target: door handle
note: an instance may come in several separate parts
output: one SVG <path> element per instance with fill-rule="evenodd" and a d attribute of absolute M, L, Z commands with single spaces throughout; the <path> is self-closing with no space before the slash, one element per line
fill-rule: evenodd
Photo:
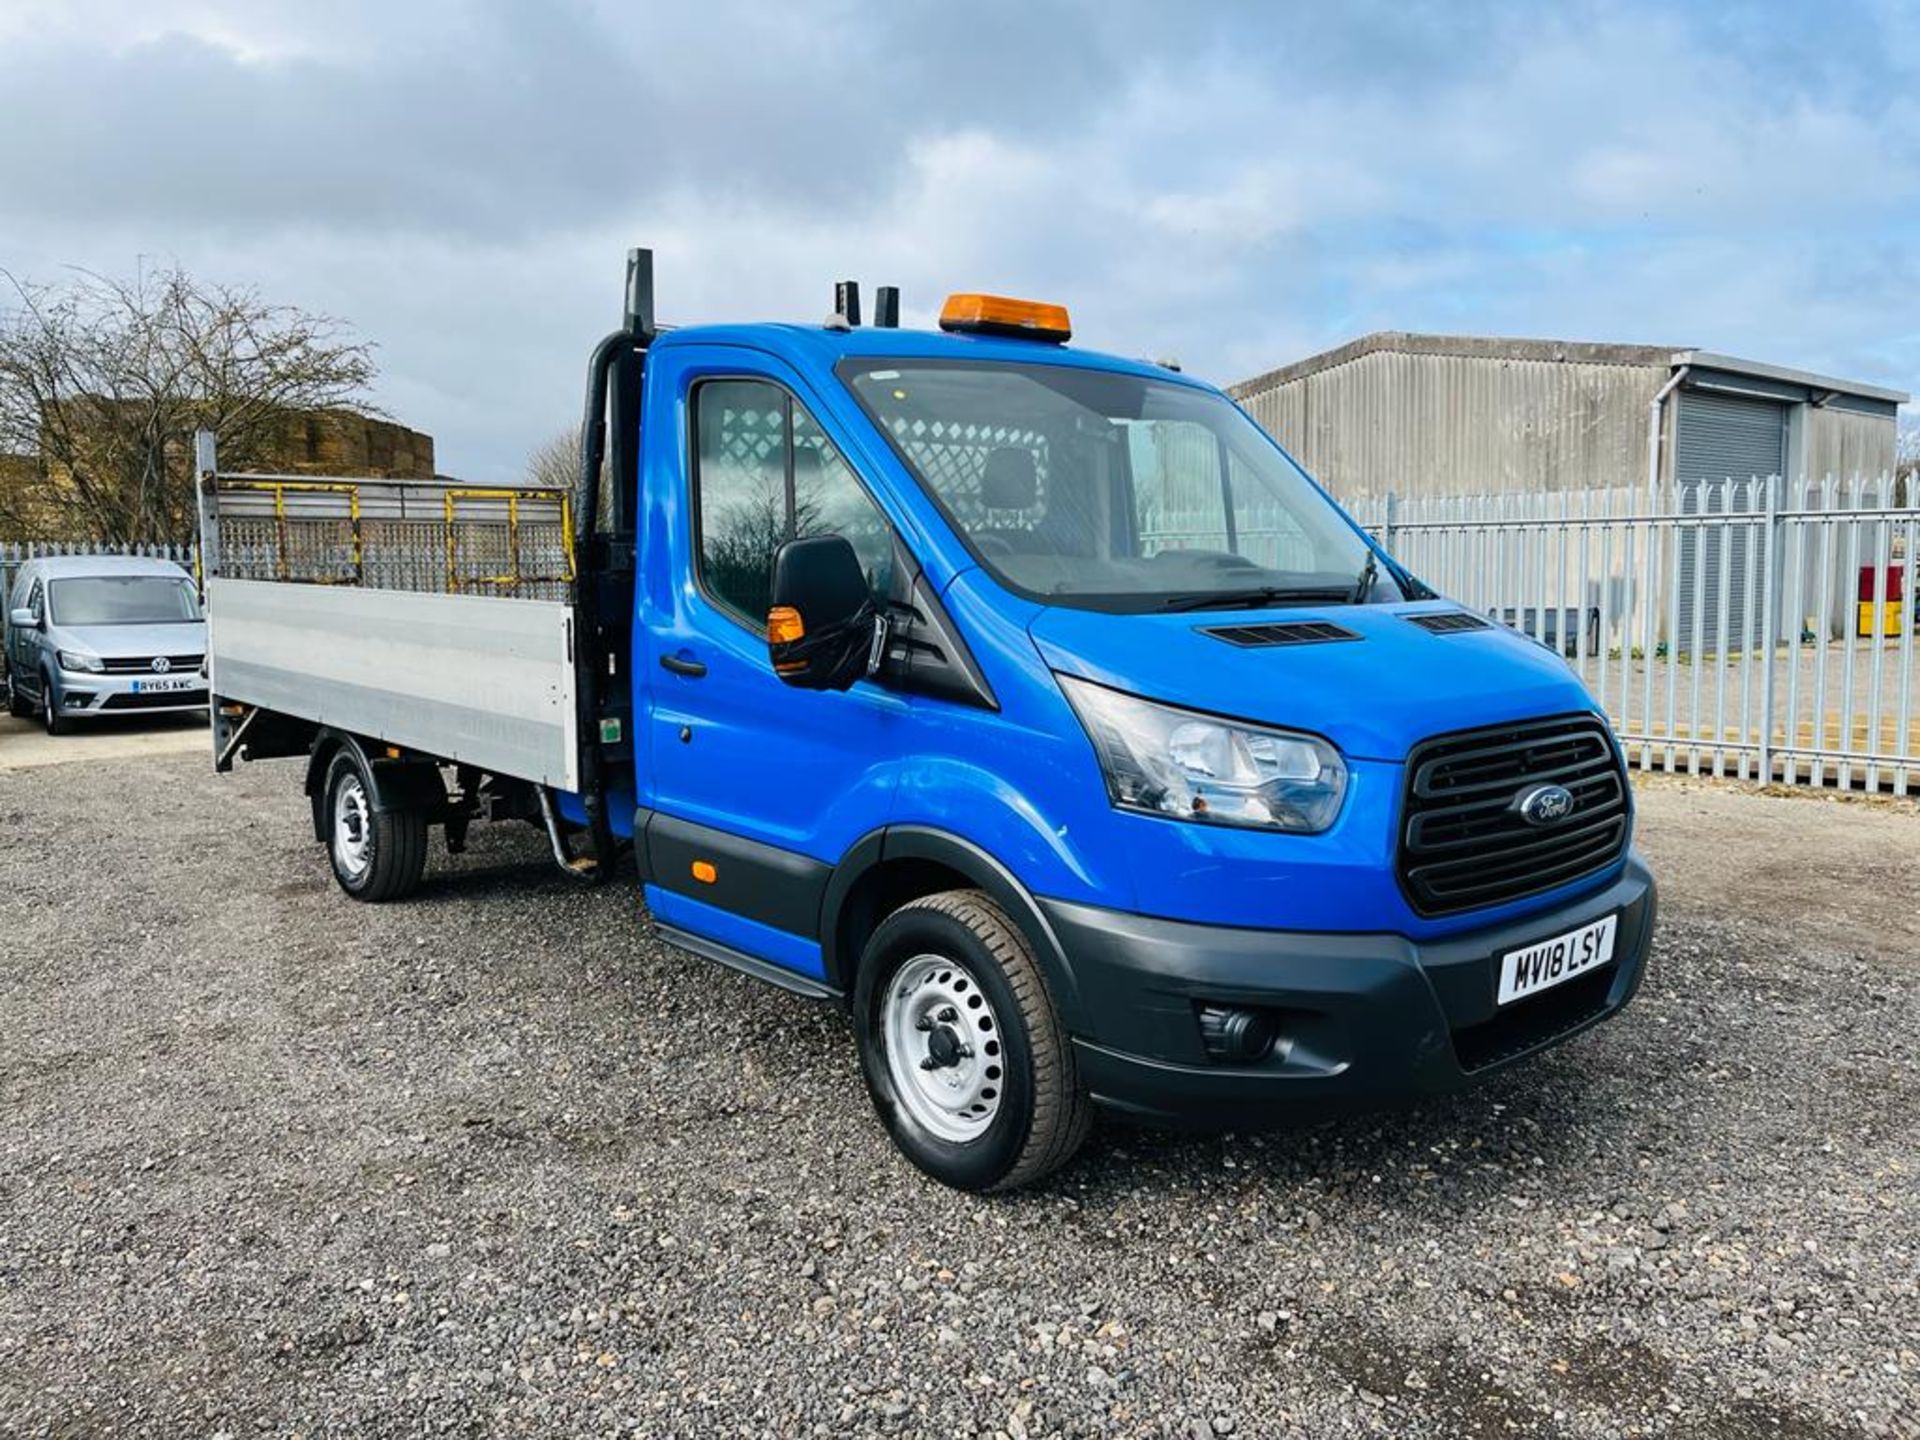
<path fill-rule="evenodd" d="M 701 678 L 707 673 L 707 668 L 703 662 L 686 656 L 673 654 L 661 654 L 659 662 L 662 667 L 672 673 L 690 678 Z"/>

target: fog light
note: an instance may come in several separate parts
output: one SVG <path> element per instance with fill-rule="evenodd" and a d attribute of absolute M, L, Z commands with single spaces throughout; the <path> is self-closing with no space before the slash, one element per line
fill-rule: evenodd
<path fill-rule="evenodd" d="M 1278 1031 L 1275 1019 L 1269 1012 L 1253 1009 L 1201 1004 L 1198 1013 L 1203 1043 L 1209 1058 L 1221 1063 L 1250 1064 L 1264 1059 L 1273 1049 Z"/>

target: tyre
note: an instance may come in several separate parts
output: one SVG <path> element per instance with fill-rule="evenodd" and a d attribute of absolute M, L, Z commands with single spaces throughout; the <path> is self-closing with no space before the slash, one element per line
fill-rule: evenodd
<path fill-rule="evenodd" d="M 375 810 L 375 786 L 364 762 L 353 749 L 341 748 L 329 764 L 324 795 L 328 834 L 328 852 L 334 875 L 342 889 L 355 899 L 376 903 L 402 899 L 417 887 L 424 869 L 427 827 L 423 814 L 415 807 Z"/>
<path fill-rule="evenodd" d="M 72 721 L 61 712 L 60 697 L 50 674 L 43 674 L 42 707 L 45 729 L 48 736 L 62 736 L 72 733 Z"/>
<path fill-rule="evenodd" d="M 29 717 L 33 712 L 32 703 L 18 690 L 13 672 L 9 670 L 6 682 L 7 709 L 10 715 L 16 718 Z"/>
<path fill-rule="evenodd" d="M 1025 936 L 989 896 L 977 891 L 949 891 L 904 905 L 878 927 L 864 951 L 854 997 L 858 1045 L 869 1094 L 894 1141 L 914 1165 L 945 1184 L 970 1191 L 1008 1190 L 1041 1179 L 1067 1162 L 1083 1142 L 1091 1124 L 1091 1105 L 1078 1080 L 1071 1044 Z"/>

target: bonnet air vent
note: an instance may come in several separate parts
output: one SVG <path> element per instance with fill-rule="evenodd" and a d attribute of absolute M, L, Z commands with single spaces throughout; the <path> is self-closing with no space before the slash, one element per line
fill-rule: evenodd
<path fill-rule="evenodd" d="M 1478 615 L 1463 611 L 1448 611 L 1405 615 L 1401 618 L 1432 633 L 1442 635 L 1461 633 L 1491 628 L 1491 622 Z"/>
<path fill-rule="evenodd" d="M 1197 627 L 1204 633 L 1242 648 L 1259 648 L 1288 645 L 1356 641 L 1362 638 L 1359 634 L 1336 624 L 1318 620 L 1235 626 Z"/>

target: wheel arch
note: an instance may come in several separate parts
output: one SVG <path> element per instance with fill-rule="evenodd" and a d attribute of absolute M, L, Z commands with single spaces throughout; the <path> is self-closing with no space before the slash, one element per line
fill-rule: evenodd
<path fill-rule="evenodd" d="M 1071 1030 L 1081 1011 L 1070 961 L 1035 899 L 1005 865 L 977 844 L 944 830 L 912 825 L 887 827 L 870 833 L 852 846 L 835 868 L 822 901 L 820 940 L 827 983 L 842 995 L 852 996 L 862 950 L 876 927 L 899 906 L 947 889 L 978 889 L 989 895 L 1018 927 L 1034 955 Z"/>
<path fill-rule="evenodd" d="M 336 753 L 349 746 L 358 751 L 359 747 L 352 737 L 343 733 L 323 728 L 316 733 L 309 755 L 304 782 L 304 792 L 309 799 L 315 840 L 324 844 L 328 839 L 324 792 L 328 770 Z"/>
<path fill-rule="evenodd" d="M 336 755 L 345 750 L 355 755 L 372 784 L 371 802 L 376 813 L 411 807 L 425 808 L 431 816 L 435 808 L 445 805 L 447 794 L 437 764 L 429 760 L 393 758 L 370 754 L 371 744 L 351 733 L 322 726 L 316 733 L 310 750 L 304 785 L 311 808 L 315 839 L 323 844 L 329 839 L 325 792 L 328 772 Z"/>

